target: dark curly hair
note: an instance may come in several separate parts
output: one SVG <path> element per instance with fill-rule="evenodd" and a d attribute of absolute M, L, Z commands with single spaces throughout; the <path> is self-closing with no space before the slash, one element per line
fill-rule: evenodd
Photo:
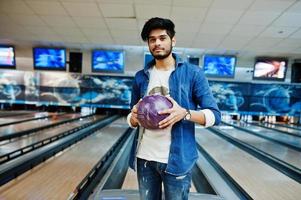
<path fill-rule="evenodd" d="M 171 20 L 157 17 L 156 17 L 148 20 L 145 24 L 142 30 L 141 35 L 142 40 L 146 42 L 148 39 L 150 32 L 155 29 L 161 29 L 166 30 L 166 31 L 170 38 L 173 38 L 175 34 L 175 26 L 173 22 Z"/>

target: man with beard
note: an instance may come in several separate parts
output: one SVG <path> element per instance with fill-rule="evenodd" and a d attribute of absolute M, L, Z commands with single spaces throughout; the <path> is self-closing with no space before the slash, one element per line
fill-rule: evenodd
<path fill-rule="evenodd" d="M 141 98 L 148 95 L 159 93 L 168 97 L 173 104 L 172 108 L 160 112 L 159 114 L 169 114 L 169 116 L 160 122 L 159 130 L 150 130 L 139 126 L 139 133 L 135 139 L 131 153 L 130 162 L 130 166 L 137 171 L 140 199 L 145 200 L 159 200 L 162 196 L 162 184 L 163 182 L 165 200 L 187 200 L 191 181 L 191 171 L 198 157 L 195 138 L 195 123 L 208 127 L 220 123 L 220 112 L 213 97 L 202 69 L 197 66 L 181 61 L 176 55 L 171 52 L 176 43 L 174 25 L 171 20 L 156 17 L 148 20 L 145 24 L 141 33 L 141 37 L 148 44 L 149 50 L 155 59 L 146 65 L 143 70 L 137 72 L 134 79 L 131 102 L 131 112 L 128 116 L 128 122 L 131 127 L 138 127 L 139 123 L 137 117 L 137 107 Z"/>

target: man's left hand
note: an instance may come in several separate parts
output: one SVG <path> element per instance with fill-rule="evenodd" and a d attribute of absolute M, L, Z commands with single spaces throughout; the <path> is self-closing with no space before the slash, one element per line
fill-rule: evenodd
<path fill-rule="evenodd" d="M 159 122 L 159 128 L 162 129 L 173 125 L 177 122 L 181 120 L 185 117 L 186 113 L 186 109 L 185 109 L 178 105 L 178 104 L 174 99 L 169 96 L 165 96 L 172 102 L 173 106 L 173 107 L 169 109 L 164 110 L 158 113 L 161 114 L 170 114 L 168 117 L 163 120 Z"/>

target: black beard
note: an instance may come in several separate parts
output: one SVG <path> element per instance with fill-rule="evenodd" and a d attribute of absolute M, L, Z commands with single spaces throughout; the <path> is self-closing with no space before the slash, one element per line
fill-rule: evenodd
<path fill-rule="evenodd" d="M 169 52 L 166 53 L 168 54 L 162 55 L 154 55 L 152 51 L 150 51 L 153 57 L 157 60 L 162 60 L 168 57 L 172 52 L 172 46 L 171 44 Z"/>

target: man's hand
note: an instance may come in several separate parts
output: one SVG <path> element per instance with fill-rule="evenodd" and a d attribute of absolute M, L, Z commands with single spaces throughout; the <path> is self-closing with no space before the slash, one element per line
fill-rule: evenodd
<path fill-rule="evenodd" d="M 158 113 L 161 114 L 171 114 L 168 117 L 163 120 L 159 122 L 159 128 L 163 128 L 162 129 L 173 125 L 177 122 L 181 120 L 185 117 L 186 113 L 186 109 L 185 109 L 178 105 L 178 103 L 172 98 L 168 96 L 165 96 L 172 102 L 173 106 L 173 107 L 169 109 L 164 110 Z"/>
<path fill-rule="evenodd" d="M 135 105 L 133 107 L 131 111 L 131 115 L 130 122 L 133 127 L 137 127 L 139 125 L 138 118 L 138 105 L 141 100 L 141 98 L 138 103 Z"/>

